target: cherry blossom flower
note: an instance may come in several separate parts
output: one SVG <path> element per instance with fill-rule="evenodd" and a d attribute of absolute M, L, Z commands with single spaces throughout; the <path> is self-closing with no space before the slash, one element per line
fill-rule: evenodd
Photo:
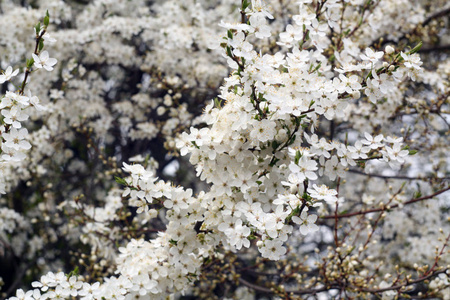
<path fill-rule="evenodd" d="M 357 141 L 356 141 L 354 146 L 349 146 L 347 147 L 349 151 L 351 154 L 352 159 L 356 159 L 360 158 L 364 159 L 368 157 L 367 154 L 370 150 L 370 147 L 363 146 L 363 143 L 359 140 Z"/>
<path fill-rule="evenodd" d="M 300 225 L 300 231 L 302 235 L 306 235 L 310 233 L 312 233 L 319 230 L 319 228 L 315 223 L 317 219 L 317 215 L 313 214 L 308 214 L 306 210 L 303 210 L 300 216 L 301 217 L 295 216 L 293 216 L 292 219 L 293 222 Z"/>
<path fill-rule="evenodd" d="M 268 141 L 273 139 L 276 133 L 276 126 L 275 122 L 265 119 L 261 121 L 252 123 L 254 124 L 252 131 L 250 132 L 250 136 L 254 139 L 264 143 Z"/>
<path fill-rule="evenodd" d="M 371 137 L 373 136 L 366 132 L 364 133 L 366 140 L 361 140 L 362 144 L 367 145 L 369 148 L 374 149 L 380 148 L 380 147 L 384 145 L 380 142 L 382 142 L 384 138 L 382 134 L 375 136 L 377 137 Z"/>
<path fill-rule="evenodd" d="M 361 59 L 362 59 L 365 61 L 369 61 L 373 64 L 375 64 L 382 58 L 384 54 L 383 51 L 378 51 L 376 52 L 374 51 L 370 48 L 366 48 L 365 53 L 360 55 Z"/>
<path fill-rule="evenodd" d="M 4 145 L 15 150 L 27 150 L 31 148 L 31 144 L 26 140 L 25 141 L 26 136 L 27 138 L 28 132 L 26 128 L 24 128 L 17 130 L 14 126 L 9 132 L 2 135 L 5 140 L 5 141 Z"/>
<path fill-rule="evenodd" d="M 409 156 L 409 151 L 407 150 L 402 150 L 401 145 L 400 143 L 394 143 L 393 147 L 385 146 L 385 150 L 380 151 L 383 155 L 383 159 L 395 170 L 399 169 L 401 164 L 405 162 L 405 157 Z"/>
<path fill-rule="evenodd" d="M 265 240 L 263 245 L 260 249 L 261 253 L 263 257 L 266 257 L 272 260 L 279 260 L 286 252 L 287 251 L 285 247 L 283 247 L 283 242 L 275 239 L 276 240 Z"/>
<path fill-rule="evenodd" d="M 6 109 L 1 110 L 1 113 L 4 117 L 4 122 L 11 125 L 15 128 L 18 129 L 22 127 L 22 126 L 21 122 L 27 120 L 29 117 L 29 115 L 21 111 L 20 111 L 16 108 L 11 108 L 10 110 Z"/>
<path fill-rule="evenodd" d="M 324 200 L 328 203 L 333 204 L 338 200 L 336 196 L 337 195 L 337 191 L 333 189 L 330 189 L 325 185 L 318 186 L 314 183 L 312 188 L 308 188 L 308 192 L 312 198 L 314 198 L 318 200 Z"/>
<path fill-rule="evenodd" d="M 18 74 L 19 70 L 17 68 L 14 72 L 11 66 L 8 66 L 4 74 L 0 75 L 0 84 L 1 84 L 7 81 L 11 80 L 11 78 L 16 76 Z"/>
<path fill-rule="evenodd" d="M 291 163 L 288 168 L 293 172 L 291 173 L 298 177 L 300 181 L 304 181 L 306 179 L 312 180 L 316 180 L 317 179 L 317 175 L 314 171 L 318 170 L 317 163 L 314 161 L 309 159 L 304 156 L 300 159 L 298 164 Z"/>
<path fill-rule="evenodd" d="M 53 66 L 57 63 L 57 60 L 54 58 L 50 58 L 48 53 L 47 51 L 43 51 L 38 57 L 36 54 L 32 54 L 32 56 L 34 60 L 34 66 L 39 69 L 42 68 L 46 69 L 47 71 L 51 71 L 53 70 Z"/>
<path fill-rule="evenodd" d="M 346 174 L 345 171 L 345 166 L 342 164 L 340 164 L 338 159 L 336 155 L 333 155 L 330 159 L 325 162 L 325 175 L 327 175 L 330 179 L 331 180 L 335 180 L 337 176 L 344 178 Z"/>

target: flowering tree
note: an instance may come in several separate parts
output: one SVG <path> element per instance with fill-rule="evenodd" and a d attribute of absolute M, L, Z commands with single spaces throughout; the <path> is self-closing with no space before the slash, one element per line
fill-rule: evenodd
<path fill-rule="evenodd" d="M 0 297 L 12 299 L 240 299 L 450 299 L 449 158 L 449 5 L 440 0 L 303 0 L 299 1 L 223 0 L 167 0 L 21 1 L 0 1 L 2 32 L 0 39 L 1 126 L 0 181 Z"/>

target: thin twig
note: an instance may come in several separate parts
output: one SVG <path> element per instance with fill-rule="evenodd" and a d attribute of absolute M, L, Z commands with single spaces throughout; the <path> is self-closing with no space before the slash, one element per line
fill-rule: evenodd
<path fill-rule="evenodd" d="M 336 217 L 341 218 L 345 218 L 372 213 L 376 212 L 385 211 L 393 208 L 397 208 L 400 204 L 395 204 L 388 207 L 376 208 L 350 213 L 341 214 Z M 406 205 L 425 200 L 430 199 L 449 190 L 450 190 L 450 186 L 430 195 L 412 199 L 406 202 L 402 203 L 402 205 Z M 332 215 L 320 216 L 321 219 L 335 219 L 336 216 L 334 214 Z"/>
<path fill-rule="evenodd" d="M 350 169 L 349 172 L 367 176 L 370 177 L 374 177 L 386 179 L 390 179 L 409 180 L 420 180 L 424 181 L 437 180 L 449 180 L 450 178 L 450 177 L 424 177 L 416 176 L 418 177 L 399 176 L 391 175 L 393 176 L 388 175 L 372 174 L 365 173 L 361 171 L 354 169 Z"/>

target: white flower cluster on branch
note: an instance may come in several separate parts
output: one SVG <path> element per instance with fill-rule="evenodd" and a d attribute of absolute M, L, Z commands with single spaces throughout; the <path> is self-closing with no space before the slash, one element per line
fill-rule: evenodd
<path fill-rule="evenodd" d="M 47 12 L 42 29 L 40 23 L 34 28 L 39 29 L 36 33 L 36 44 L 34 52 L 30 55 L 34 58 L 28 61 L 25 70 L 24 78 L 20 86 L 14 91 L 6 91 L 6 94 L 1 97 L 0 104 L 0 112 L 2 116 L 2 120 L 0 130 L 2 137 L 0 164 L 4 169 L 14 165 L 17 167 L 18 163 L 25 160 L 27 151 L 32 147 L 28 139 L 28 130 L 22 127 L 22 122 L 28 120 L 30 110 L 35 109 L 41 111 L 46 109 L 40 102 L 37 96 L 32 95 L 31 91 L 28 89 L 28 96 L 24 96 L 25 88 L 28 82 L 28 76 L 33 72 L 32 65 L 37 69 L 44 67 L 47 71 L 52 71 L 57 61 L 55 58 L 50 58 L 47 51 L 41 51 L 44 45 L 44 38 L 49 21 L 49 16 Z M 19 69 L 13 70 L 9 65 L 0 77 L 0 84 L 11 83 L 19 73 Z M 0 193 L 5 194 L 5 186 L 7 179 L 3 173 L 0 177 Z"/>
<path fill-rule="evenodd" d="M 448 57 L 421 55 L 421 46 L 445 43 L 448 8 L 430 14 L 430 1 L 358 0 L 313 0 L 289 1 L 235 0 L 95 1 L 75 3 L 53 0 L 33 3 L 38 9 L 23 9 L 13 1 L 0 2 L 5 34 L 0 40 L 3 53 L 1 59 L 0 131 L 1 135 L 0 178 L 0 252 L 0 297 L 11 299 L 183 299 L 184 295 L 201 299 L 294 299 L 301 295 L 343 299 L 421 297 L 449 299 L 448 216 L 448 103 L 450 64 Z M 33 44 L 25 36 L 25 24 L 14 26 L 18 15 L 36 18 L 46 4 L 53 17 L 50 25 L 49 12 L 34 29 Z M 15 67 L 24 56 L 28 57 L 25 68 Z M 31 57 L 22 48 L 35 47 Z M 43 45 L 54 44 L 50 55 Z"/>

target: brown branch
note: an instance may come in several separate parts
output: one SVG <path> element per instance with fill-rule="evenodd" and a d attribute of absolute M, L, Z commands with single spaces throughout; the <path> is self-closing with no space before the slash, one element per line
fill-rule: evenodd
<path fill-rule="evenodd" d="M 38 55 L 38 48 L 43 36 L 46 32 L 46 29 L 45 29 L 39 34 L 40 33 L 36 33 L 36 41 L 35 48 L 33 53 L 36 55 Z M 20 91 L 19 90 L 19 95 L 23 95 L 24 94 L 25 86 L 26 86 L 28 77 L 31 72 L 31 70 L 27 68 L 26 69 L 25 74 Z"/>
<path fill-rule="evenodd" d="M 404 39 L 409 35 L 416 33 L 419 27 L 421 26 L 423 27 L 427 25 L 433 20 L 447 15 L 450 14 L 450 7 L 446 8 L 441 11 L 436 12 L 432 14 L 424 20 L 424 22 L 419 24 L 413 29 L 403 34 L 398 40 L 399 41 Z M 384 40 L 381 45 L 385 45 L 391 43 L 392 43 L 396 44 L 397 42 L 396 41 L 388 40 Z M 424 51 L 419 51 L 422 52 Z"/>
<path fill-rule="evenodd" d="M 339 287 L 338 285 L 334 284 L 332 285 L 323 287 L 315 289 L 307 289 L 288 291 L 290 290 L 283 291 L 284 293 L 289 294 L 303 295 L 306 294 L 315 294 L 321 292 L 327 291 L 333 289 L 338 289 Z M 250 288 L 263 293 L 274 294 L 276 292 L 272 289 L 261 286 L 251 283 L 240 277 L 239 280 L 240 283 Z"/>
<path fill-rule="evenodd" d="M 340 218 L 345 218 L 372 213 L 375 212 L 380 212 L 385 211 L 389 209 L 396 208 L 400 205 L 399 204 L 395 204 L 388 207 L 376 208 L 374 208 L 366 210 L 362 210 L 357 212 L 341 214 L 336 217 Z M 450 186 L 447 187 L 435 193 L 430 195 L 417 198 L 414 198 L 406 202 L 402 203 L 402 205 L 406 205 L 425 200 L 430 199 L 449 190 L 450 190 Z M 334 214 L 332 215 L 320 216 L 321 219 L 335 219 L 336 216 Z"/>
<path fill-rule="evenodd" d="M 379 223 L 383 217 L 383 212 L 381 212 L 378 216 L 374 223 L 371 227 L 371 230 L 368 235 L 366 241 L 363 245 L 362 247 L 363 251 L 359 250 L 359 255 L 361 255 L 364 250 L 367 246 L 371 240 L 372 237 Z M 388 207 L 392 204 L 391 203 L 395 198 L 395 197 L 401 193 L 404 187 L 404 185 L 402 185 L 395 194 L 392 195 L 387 203 L 382 206 L 384 207 Z"/>
<path fill-rule="evenodd" d="M 368 289 L 370 288 L 364 289 L 359 290 L 363 292 L 374 293 L 380 293 L 391 290 L 398 290 L 409 285 L 422 282 L 433 277 L 442 273 L 444 273 L 449 269 L 445 269 L 433 273 L 405 283 L 404 284 L 400 284 L 389 287 L 376 289 Z"/>
<path fill-rule="evenodd" d="M 376 174 L 368 174 L 358 170 L 354 169 L 351 169 L 348 171 L 357 174 L 364 175 L 370 177 L 374 177 L 386 179 L 391 179 L 410 180 L 420 180 L 424 181 L 437 180 L 449 180 L 450 178 L 450 177 L 418 177 L 398 176 L 392 176 Z"/>
<path fill-rule="evenodd" d="M 442 247 L 440 253 L 436 255 L 435 260 L 433 265 L 428 271 L 424 273 L 424 275 L 428 275 L 428 274 L 433 272 L 434 270 L 438 265 L 439 260 L 441 256 L 442 256 L 447 245 L 450 239 L 450 234 L 449 234 L 446 239 Z"/>
<path fill-rule="evenodd" d="M 411 281 L 408 281 L 402 284 L 395 285 L 388 287 L 384 288 L 372 289 L 368 288 L 358 289 L 357 287 L 353 287 L 362 292 L 371 293 L 380 293 L 391 290 L 398 290 L 410 285 L 422 282 L 442 273 L 445 273 L 448 269 L 437 271 L 430 274 Z M 334 289 L 339 289 L 339 286 L 335 283 L 330 285 L 315 289 L 311 289 L 287 290 L 282 292 L 289 294 L 302 295 L 309 294 L 313 295 L 321 292 L 328 291 Z M 272 294 L 277 293 L 273 289 L 265 287 L 255 284 L 251 283 L 240 277 L 239 282 L 245 286 L 252 289 L 263 293 Z"/>
<path fill-rule="evenodd" d="M 443 17 L 444 16 L 448 14 L 450 14 L 450 7 L 447 8 L 441 11 L 435 13 L 426 18 L 424 22 L 423 21 L 422 26 L 426 26 L 427 25 L 433 20 L 437 18 Z"/>
<path fill-rule="evenodd" d="M 449 51 L 450 49 L 450 45 L 448 44 L 446 45 L 440 45 L 432 47 L 421 48 L 419 51 L 419 53 L 426 53 L 438 51 Z"/>
<path fill-rule="evenodd" d="M 338 214 L 338 209 L 339 201 L 336 201 L 335 207 L 334 218 L 335 222 L 334 231 L 334 238 L 336 247 L 339 247 L 338 232 L 338 219 L 339 221 Z M 337 185 L 336 191 L 337 189 L 337 198 L 339 198 L 339 190 L 341 178 L 339 176 L 338 180 Z"/>

